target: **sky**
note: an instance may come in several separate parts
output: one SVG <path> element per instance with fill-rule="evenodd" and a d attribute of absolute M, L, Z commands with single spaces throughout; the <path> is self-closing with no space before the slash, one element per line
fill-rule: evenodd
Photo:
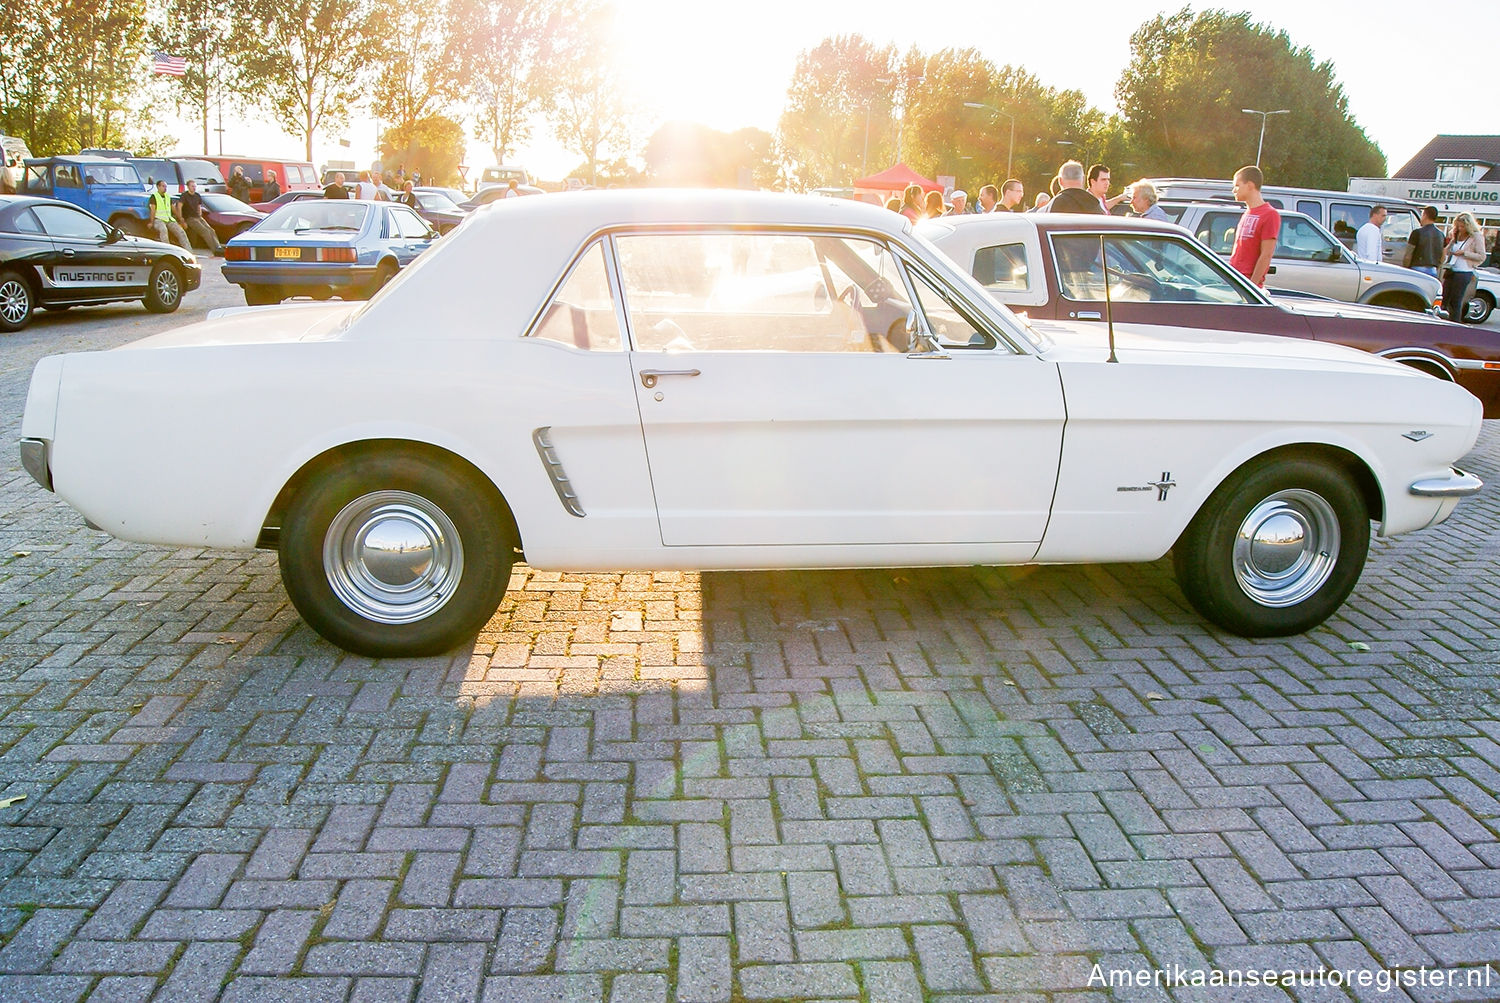
<path fill-rule="evenodd" d="M 1035 5 L 1025 5 L 1024 13 L 1007 13 L 1007 3 L 931 9 L 892 0 L 865 0 L 855 3 L 820 0 L 759 0 L 742 15 L 730 16 L 731 7 L 694 0 L 614 0 L 619 17 L 612 33 L 629 91 L 642 115 L 636 149 L 657 125 L 670 120 L 696 121 L 726 131 L 751 125 L 774 132 L 798 55 L 832 34 L 859 33 L 878 45 L 916 46 L 928 54 L 950 47 L 973 47 L 997 65 L 1020 64 L 1050 87 L 1081 89 L 1092 104 L 1107 112 L 1115 110 L 1114 85 L 1130 58 L 1129 36 L 1144 20 L 1180 7 L 1139 0 L 1114 0 L 1045 22 L 1034 20 Z M 1382 149 L 1393 172 L 1436 133 L 1500 133 L 1500 112 L 1492 101 L 1450 101 L 1440 89 L 1413 82 L 1421 77 L 1410 68 L 1422 63 L 1422 33 L 1412 30 L 1414 8 L 1410 0 L 1258 0 L 1254 19 L 1287 32 L 1295 45 L 1311 47 L 1317 60 L 1332 60 L 1354 118 Z M 245 116 L 226 114 L 224 150 L 302 156 L 302 143 Z M 316 137 L 314 162 L 352 159 L 365 168 L 374 157 L 375 122 L 360 114 L 340 133 Z M 544 180 L 559 180 L 582 159 L 563 150 L 540 122 L 532 138 L 511 159 Z M 201 144 L 200 132 L 189 123 L 176 128 L 182 152 L 195 152 Z M 483 143 L 470 142 L 470 178 L 493 159 Z M 1252 159 L 1259 120 L 1246 115 L 1246 159 Z M 1433 34 L 1427 63 L 1435 74 L 1440 68 L 1439 35 Z M 1242 10 L 1248 5 L 1226 1 L 1190 6 Z M 1271 118 L 1266 137 L 1268 150 L 1276 141 L 1276 118 Z M 348 150 L 336 144 L 341 137 L 351 141 Z"/>

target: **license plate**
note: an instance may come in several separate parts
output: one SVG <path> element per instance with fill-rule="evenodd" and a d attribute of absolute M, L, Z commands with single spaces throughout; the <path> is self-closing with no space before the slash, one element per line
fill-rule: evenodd
<path fill-rule="evenodd" d="M 277 259 L 300 259 L 301 255 L 301 249 L 296 247 L 277 247 L 273 256 Z"/>

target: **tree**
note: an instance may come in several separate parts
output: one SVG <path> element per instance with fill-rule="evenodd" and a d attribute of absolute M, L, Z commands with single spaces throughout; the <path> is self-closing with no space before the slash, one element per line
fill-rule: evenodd
<path fill-rule="evenodd" d="M 600 9 L 585 25 L 586 35 L 572 48 L 566 65 L 562 66 L 552 99 L 555 135 L 568 151 L 580 154 L 584 160 L 583 168 L 593 184 L 598 184 L 601 162 L 620 159 L 630 142 L 633 113 L 617 66 L 612 57 L 613 49 L 605 43 L 615 33 L 611 30 L 612 12 Z"/>
<path fill-rule="evenodd" d="M 899 69 L 896 50 L 891 46 L 877 48 L 858 34 L 824 39 L 817 47 L 800 53 L 778 129 L 778 138 L 794 183 L 804 188 L 849 184 L 852 180 L 890 165 L 895 151 L 894 107 Z"/>
<path fill-rule="evenodd" d="M 1348 113 L 1347 99 L 1330 62 L 1315 63 L 1311 49 L 1295 47 L 1286 33 L 1251 21 L 1251 14 L 1210 10 L 1198 14 L 1187 9 L 1148 20 L 1131 37 L 1132 58 L 1116 87 L 1117 101 L 1148 173 L 1225 177 L 1254 159 L 1262 119 L 1240 109 L 1290 110 L 1269 120 L 1261 167 L 1274 183 L 1343 189 L 1349 176 L 1379 176 L 1385 174 L 1385 158 Z"/>
<path fill-rule="evenodd" d="M 677 186 L 770 188 L 775 184 L 777 168 L 774 158 L 774 138 L 764 130 L 747 128 L 725 133 L 697 123 L 669 122 L 657 129 L 648 140 L 643 152 L 647 175 L 656 183 Z"/>
<path fill-rule="evenodd" d="M 417 4 L 400 10 L 400 30 L 390 33 L 382 62 L 375 80 L 371 109 L 378 117 L 391 123 L 391 131 L 404 137 L 414 136 L 419 123 L 429 122 L 429 127 L 436 126 L 438 118 L 450 123 L 454 120 L 440 115 L 458 95 L 456 42 L 452 34 L 451 8 L 432 4 Z M 461 135 L 457 147 L 461 152 L 463 144 Z"/>
<path fill-rule="evenodd" d="M 257 102 L 267 109 L 281 127 L 304 138 L 306 159 L 311 160 L 314 134 L 321 129 L 341 125 L 348 119 L 350 105 L 360 97 L 360 72 L 366 65 L 380 57 L 387 31 L 376 23 L 372 8 L 363 0 L 250 0 L 236 12 L 247 39 L 253 40 L 238 56 L 239 68 Z"/>
<path fill-rule="evenodd" d="M 387 165 L 405 164 L 409 169 L 420 169 L 425 183 L 448 184 L 459 180 L 457 168 L 463 159 L 465 144 L 465 130 L 461 123 L 443 114 L 433 113 L 406 125 L 391 126 L 382 133 L 378 146 L 383 163 Z"/>
<path fill-rule="evenodd" d="M 179 108 L 190 103 L 201 120 L 203 154 L 209 154 L 210 106 L 221 105 L 226 96 L 243 94 L 244 80 L 233 71 L 238 56 L 248 43 L 244 35 L 245 25 L 236 26 L 227 5 L 211 0 L 165 0 L 160 23 L 154 24 L 149 32 L 152 47 L 186 60 L 186 74 L 172 79 Z"/>
<path fill-rule="evenodd" d="M 455 46 L 452 53 L 462 75 L 463 93 L 476 114 L 475 137 L 489 144 L 497 164 L 504 163 L 515 147 L 529 137 L 533 115 L 550 107 L 551 86 L 560 54 L 569 50 L 574 27 L 585 24 L 593 12 L 590 0 L 455 0 L 453 8 Z"/>

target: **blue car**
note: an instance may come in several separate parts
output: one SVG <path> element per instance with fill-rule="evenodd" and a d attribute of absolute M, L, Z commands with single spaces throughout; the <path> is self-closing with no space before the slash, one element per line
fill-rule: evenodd
<path fill-rule="evenodd" d="M 292 202 L 277 209 L 249 231 L 231 239 L 225 247 L 223 274 L 227 280 L 242 287 L 248 305 L 273 304 L 300 294 L 323 300 L 336 295 L 343 299 L 367 299 L 433 243 L 438 234 L 410 208 L 396 203 L 357 200 L 312 199 Z"/>

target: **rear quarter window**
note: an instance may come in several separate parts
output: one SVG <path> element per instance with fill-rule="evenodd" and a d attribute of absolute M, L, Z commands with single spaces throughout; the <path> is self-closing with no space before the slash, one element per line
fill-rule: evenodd
<path fill-rule="evenodd" d="M 1031 288 L 1029 264 L 1025 246 L 1019 242 L 979 248 L 975 253 L 971 274 L 988 290 L 995 293 L 1024 292 Z"/>

